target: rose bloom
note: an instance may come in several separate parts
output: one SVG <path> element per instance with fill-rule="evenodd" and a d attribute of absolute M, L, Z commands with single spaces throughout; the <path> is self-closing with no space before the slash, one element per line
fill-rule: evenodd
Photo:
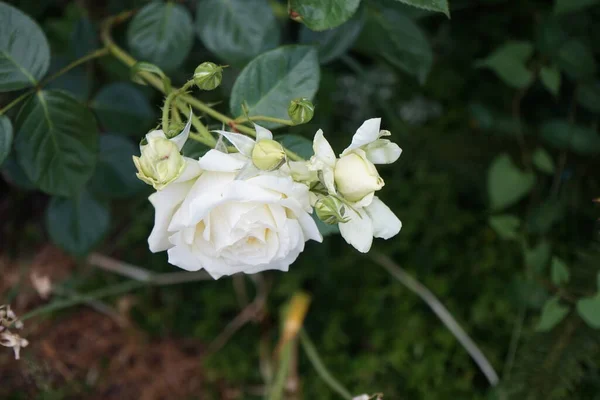
<path fill-rule="evenodd" d="M 286 271 L 304 249 L 305 242 L 310 239 L 321 242 L 323 238 L 310 214 L 309 191 L 306 185 L 295 182 L 288 176 L 283 176 L 276 171 L 260 173 L 246 179 L 235 179 L 247 163 L 246 157 L 238 153 L 228 154 L 215 150 L 211 150 L 198 161 L 198 170 L 195 174 L 183 173 L 184 177 L 192 175 L 191 179 L 185 181 L 179 180 L 170 184 L 162 190 L 151 195 L 149 199 L 156 211 L 154 228 L 148 240 L 151 252 L 168 251 L 169 263 L 190 271 L 205 269 L 214 279 L 240 272 L 253 273 L 271 269 Z"/>

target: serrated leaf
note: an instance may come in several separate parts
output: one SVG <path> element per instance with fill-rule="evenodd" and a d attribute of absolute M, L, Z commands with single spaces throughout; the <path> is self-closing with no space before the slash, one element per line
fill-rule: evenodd
<path fill-rule="evenodd" d="M 513 215 L 508 215 L 499 215 L 489 217 L 489 223 L 493 230 L 503 239 L 507 240 L 511 240 L 518 239 L 519 236 L 518 229 L 521 223 L 520 219 Z"/>
<path fill-rule="evenodd" d="M 600 114 L 600 81 L 593 81 L 595 82 L 588 83 L 581 85 L 577 88 L 576 94 L 576 98 L 579 104 L 588 110 L 596 114 Z"/>
<path fill-rule="evenodd" d="M 222 60 L 230 64 L 243 64 L 263 52 L 278 46 L 280 39 L 280 30 L 276 19 L 267 0 L 206 0 L 197 2 L 196 20 L 195 25 L 197 34 L 206 47 Z"/>
<path fill-rule="evenodd" d="M 136 15 L 128 27 L 127 36 L 127 42 L 135 57 L 141 61 L 149 62 L 157 65 L 164 70 L 171 71 L 180 66 L 188 56 L 193 44 L 193 29 L 192 18 L 189 12 L 184 6 L 171 2 L 166 3 L 154 1 L 144 6 Z"/>
<path fill-rule="evenodd" d="M 278 135 L 274 138 L 279 142 L 286 148 L 294 152 L 302 157 L 307 160 L 314 154 L 313 149 L 313 145 L 312 141 L 302 136 L 293 134 L 285 134 L 281 135 Z"/>
<path fill-rule="evenodd" d="M 132 135 L 141 136 L 147 132 L 154 122 L 154 113 L 149 101 L 138 88 L 128 83 L 118 82 L 103 87 L 94 98 L 90 105 L 98 117 L 99 121 L 106 131 Z"/>
<path fill-rule="evenodd" d="M 65 92 L 50 90 L 40 91 L 28 101 L 18 114 L 15 123 L 17 133 L 15 143 L 18 161 L 31 181 L 42 191 L 54 195 L 69 196 L 81 190 L 93 173 L 98 155 L 98 135 L 96 123 L 93 114 L 73 97 Z"/>
<path fill-rule="evenodd" d="M 360 4 L 360 0 L 288 0 L 288 9 L 291 18 L 303 23 L 312 30 L 319 31 L 334 28 L 342 24 L 351 18 L 358 8 Z"/>
<path fill-rule="evenodd" d="M 576 306 L 579 316 L 591 327 L 596 329 L 600 329 L 600 295 L 596 294 L 595 296 L 586 298 L 579 299 Z"/>
<path fill-rule="evenodd" d="M 317 52 L 314 47 L 306 46 L 285 46 L 265 53 L 252 60 L 242 71 L 234 84 L 230 100 L 230 108 L 233 116 L 243 116 L 242 107 L 243 102 L 248 105 L 249 116 L 264 115 L 282 119 L 288 119 L 287 109 L 291 100 L 295 98 L 304 97 L 312 100 L 318 88 L 320 73 Z M 280 126 L 280 124 L 264 123 L 265 127 L 272 128 Z"/>
<path fill-rule="evenodd" d="M 556 256 L 552 258 L 551 271 L 551 277 L 552 281 L 555 285 L 560 286 L 565 283 L 568 283 L 570 276 L 569 270 L 565 262 L 561 259 Z"/>
<path fill-rule="evenodd" d="M 593 129 L 572 124 L 566 121 L 560 120 L 552 120 L 545 123 L 541 129 L 541 135 L 544 140 L 555 147 L 561 149 L 569 149 L 576 153 L 583 155 L 590 155 L 600 153 L 600 136 Z"/>
<path fill-rule="evenodd" d="M 599 3 L 599 0 L 555 0 L 554 13 L 558 15 L 573 12 L 580 11 L 586 8 Z"/>
<path fill-rule="evenodd" d="M 102 198 L 123 198 L 131 196 L 142 190 L 145 186 L 136 176 L 136 169 L 132 161 L 132 155 L 139 155 L 139 146 L 134 145 L 132 141 L 124 137 L 113 134 L 104 134 L 100 136 L 100 150 L 98 164 L 94 174 L 88 185 L 89 190 L 94 194 Z"/>
<path fill-rule="evenodd" d="M 0 167 L 4 162 L 10 153 L 12 145 L 13 139 L 13 129 L 12 124 L 9 118 L 4 115 L 0 115 Z"/>
<path fill-rule="evenodd" d="M 596 70 L 596 62 L 591 48 L 579 40 L 575 39 L 572 39 L 563 44 L 557 54 L 556 64 L 572 79 L 578 81 L 585 81 L 594 77 Z"/>
<path fill-rule="evenodd" d="M 50 61 L 50 51 L 47 39 L 38 25 L 28 16 L 19 10 L 5 3 L 0 2 L 0 92 L 16 90 L 36 85 L 45 74 L 48 69 Z"/>
<path fill-rule="evenodd" d="M 319 55 L 319 60 L 321 64 L 326 64 L 336 59 L 344 54 L 353 44 L 359 35 L 364 25 L 366 16 L 366 7 L 361 7 L 349 21 L 336 28 L 320 32 L 315 31 L 303 26 L 300 32 L 300 42 L 303 44 L 312 44 L 317 47 Z"/>
<path fill-rule="evenodd" d="M 52 241 L 57 245 L 69 253 L 76 256 L 84 256 L 95 246 L 108 231 L 110 220 L 110 210 L 106 204 L 94 198 L 88 191 L 84 190 L 76 196 L 72 198 L 53 197 L 46 211 L 46 228 Z"/>
<path fill-rule="evenodd" d="M 540 77 L 542 82 L 548 91 L 555 96 L 557 96 L 559 92 L 560 88 L 561 80 L 560 71 L 555 67 L 551 66 L 547 67 L 541 67 L 540 73 Z"/>
<path fill-rule="evenodd" d="M 536 331 L 541 332 L 547 332 L 551 330 L 563 320 L 570 311 L 569 307 L 564 305 L 560 304 L 560 299 L 555 296 L 546 301 L 546 302 L 542 308 L 540 319 L 536 327 Z"/>
<path fill-rule="evenodd" d="M 532 158 L 533 163 L 536 168 L 545 173 L 550 175 L 554 173 L 555 169 L 555 166 L 554 162 L 549 154 L 545 149 L 541 148 L 537 148 L 534 152 Z"/>
<path fill-rule="evenodd" d="M 431 11 L 441 12 L 445 14 L 446 16 L 450 17 L 449 5 L 447 0 L 397 0 L 409 5 L 419 8 Z"/>
<path fill-rule="evenodd" d="M 530 172 L 525 172 L 516 167 L 509 156 L 505 153 L 496 157 L 489 169 L 488 174 L 488 192 L 491 208 L 495 210 L 499 210 L 509 206 L 517 202 L 529 192 L 535 183 L 535 175 Z"/>
<path fill-rule="evenodd" d="M 139 75 L 140 72 L 146 72 L 158 75 L 161 79 L 166 93 L 170 93 L 172 89 L 171 83 L 171 79 L 157 66 L 153 64 L 145 62 L 137 62 L 131 69 L 131 79 L 135 82 L 142 85 L 148 85 Z"/>
<path fill-rule="evenodd" d="M 491 68 L 504 83 L 515 88 L 523 88 L 529 86 L 533 79 L 533 73 L 527 68 L 526 63 L 533 53 L 533 47 L 531 43 L 527 42 L 519 42 L 515 41 L 506 43 L 496 50 L 485 59 L 477 61 L 475 65 L 479 67 Z"/>

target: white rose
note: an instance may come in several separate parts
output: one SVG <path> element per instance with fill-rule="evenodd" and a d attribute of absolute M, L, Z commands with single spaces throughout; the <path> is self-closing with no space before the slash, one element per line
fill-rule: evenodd
<path fill-rule="evenodd" d="M 334 171 L 335 183 L 339 192 L 348 200 L 352 202 L 357 202 L 376 191 L 380 190 L 384 186 L 384 182 L 373 163 L 367 159 L 365 152 L 360 149 L 357 149 L 350 153 L 341 157 L 336 163 Z"/>
<path fill-rule="evenodd" d="M 187 270 L 194 271 L 203 268 L 215 278 L 240 272 L 251 273 L 272 269 L 286 271 L 303 250 L 305 241 L 310 239 L 321 242 L 322 238 L 313 219 L 309 214 L 310 208 L 308 187 L 276 172 L 264 172 L 246 179 L 235 179 L 239 172 L 247 163 L 247 157 L 241 154 L 226 154 L 216 150 L 211 150 L 197 162 L 202 171 L 198 177 L 184 182 L 176 182 L 149 197 L 156 210 L 155 225 L 148 241 L 151 252 L 168 250 L 169 263 Z"/>

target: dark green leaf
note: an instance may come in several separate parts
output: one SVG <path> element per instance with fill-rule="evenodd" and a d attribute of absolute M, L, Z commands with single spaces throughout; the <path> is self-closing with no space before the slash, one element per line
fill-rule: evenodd
<path fill-rule="evenodd" d="M 13 139 L 13 129 L 12 124 L 9 118 L 4 115 L 0 115 L 0 167 L 7 158 L 10 153 L 12 145 Z"/>
<path fill-rule="evenodd" d="M 46 37 L 38 25 L 28 16 L 17 9 L 0 1 L 0 92 L 15 90 L 36 85 L 46 72 L 50 61 L 50 50 Z"/>
<path fill-rule="evenodd" d="M 141 136 L 153 125 L 155 115 L 152 108 L 148 100 L 140 90 L 131 84 L 120 82 L 107 85 L 101 89 L 92 102 L 91 105 L 103 127 L 108 131 L 132 135 Z"/>
<path fill-rule="evenodd" d="M 446 0 L 397 0 L 404 3 L 415 7 L 420 8 L 431 11 L 435 11 L 444 13 L 448 18 L 450 15 L 448 1 Z"/>
<path fill-rule="evenodd" d="M 549 262 L 551 253 L 551 248 L 549 242 L 543 240 L 538 243 L 534 248 L 524 248 L 524 253 L 526 266 L 530 269 L 539 274 L 544 273 L 545 268 Z"/>
<path fill-rule="evenodd" d="M 119 198 L 128 197 L 138 192 L 144 188 L 144 184 L 136 177 L 136 170 L 132 160 L 132 156 L 139 155 L 139 148 L 132 143 L 129 139 L 112 134 L 105 134 L 100 136 L 100 153 L 97 167 L 93 176 L 88 186 L 91 191 L 100 197 L 107 198 Z"/>
<path fill-rule="evenodd" d="M 72 198 L 53 197 L 46 212 L 46 228 L 53 242 L 67 252 L 76 256 L 84 256 L 97 244 L 108 231 L 110 219 L 110 211 L 107 205 L 94 198 L 88 191 L 84 190 L 76 196 Z"/>
<path fill-rule="evenodd" d="M 337 27 L 351 18 L 358 8 L 360 4 L 360 0 L 289 0 L 288 5 L 291 18 L 303 23 L 309 28 L 316 31 L 320 31 Z"/>
<path fill-rule="evenodd" d="M 302 136 L 293 134 L 283 134 L 275 137 L 275 139 L 281 143 L 284 147 L 296 153 L 302 157 L 307 160 L 314 154 L 312 146 L 313 145 L 312 141 Z"/>
<path fill-rule="evenodd" d="M 545 123 L 541 129 L 541 136 L 550 144 L 561 149 L 569 149 L 579 154 L 586 155 L 596 154 L 600 152 L 600 136 L 592 129 L 580 126 L 570 124 L 569 122 L 560 120 L 554 120 Z"/>
<path fill-rule="evenodd" d="M 540 319 L 536 328 L 536 331 L 541 332 L 548 332 L 563 320 L 570 311 L 569 307 L 564 305 L 560 304 L 560 299 L 557 297 L 553 297 L 547 300 L 542 309 L 542 313 Z"/>
<path fill-rule="evenodd" d="M 562 200 L 550 197 L 539 205 L 532 209 L 527 219 L 527 227 L 529 232 L 539 234 L 543 234 L 548 233 L 552 226 L 563 218 L 565 208 Z"/>
<path fill-rule="evenodd" d="M 41 190 L 52 195 L 70 196 L 82 189 L 93 173 L 98 155 L 98 132 L 93 114 L 74 98 L 65 92 L 49 90 L 39 92 L 23 107 L 18 115 L 15 123 L 17 134 L 15 142 L 18 160 L 29 178 Z"/>
<path fill-rule="evenodd" d="M 72 69 L 66 73 L 48 83 L 46 86 L 47 89 L 59 89 L 68 91 L 80 101 L 86 101 L 90 95 L 91 89 L 91 78 L 86 69 L 85 66 L 79 66 Z M 62 56 L 56 56 L 52 59 L 48 73 L 52 74 L 67 66 L 72 60 L 69 58 Z"/>
<path fill-rule="evenodd" d="M 197 2 L 196 25 L 196 32 L 207 48 L 224 61 L 231 64 L 243 64 L 264 51 L 277 47 L 280 35 L 279 27 L 267 0 L 206 0 Z"/>
<path fill-rule="evenodd" d="M 526 63 L 533 53 L 533 47 L 531 43 L 527 42 L 508 42 L 496 50 L 486 58 L 477 62 L 476 67 L 486 67 L 492 69 L 506 84 L 516 88 L 523 88 L 528 86 L 533 79 L 533 73 L 527 68 Z"/>
<path fill-rule="evenodd" d="M 493 229 L 502 239 L 509 240 L 517 239 L 519 236 L 518 229 L 521 223 L 519 218 L 513 215 L 504 215 L 491 216 L 489 219 L 489 224 Z"/>
<path fill-rule="evenodd" d="M 589 326 L 596 329 L 600 329 L 600 295 L 596 293 L 596 295 L 592 297 L 584 298 L 578 300 L 576 307 L 579 315 Z"/>
<path fill-rule="evenodd" d="M 305 26 L 302 27 L 300 34 L 300 42 L 304 44 L 313 44 L 317 46 L 319 57 L 321 64 L 326 64 L 343 55 L 353 44 L 359 35 L 364 25 L 366 13 L 366 7 L 361 7 L 357 13 L 347 22 L 337 28 L 320 32 L 313 31 Z"/>
<path fill-rule="evenodd" d="M 566 42 L 559 50 L 556 61 L 558 66 L 572 79 L 582 81 L 593 78 L 596 72 L 596 63 L 591 49 L 582 42 L 575 39 L 573 39 Z"/>
<path fill-rule="evenodd" d="M 555 285 L 559 286 L 565 283 L 568 283 L 570 276 L 569 270 L 565 262 L 561 259 L 557 257 L 553 257 L 551 267 L 551 277 L 552 281 Z"/>
<path fill-rule="evenodd" d="M 99 42 L 96 30 L 88 17 L 85 16 L 78 19 L 73 30 L 71 38 L 71 45 L 73 54 L 76 59 L 84 56 L 99 48 Z"/>
<path fill-rule="evenodd" d="M 24 190 L 34 190 L 35 186 L 27 176 L 22 168 L 17 161 L 15 153 L 16 152 L 12 152 L 2 165 L 2 175 L 7 182 Z"/>
<path fill-rule="evenodd" d="M 290 101 L 295 98 L 304 97 L 312 100 L 318 88 L 320 73 L 317 52 L 315 48 L 308 46 L 286 46 L 265 53 L 251 61 L 243 70 L 234 84 L 230 100 L 230 106 L 233 116 L 242 116 L 242 103 L 247 103 L 250 116 L 263 115 L 283 119 L 288 119 L 287 109 Z M 271 129 L 281 125 L 270 123 L 264 126 Z"/>
<path fill-rule="evenodd" d="M 142 85 L 146 85 L 146 82 L 139 76 L 140 72 L 146 72 L 158 75 L 162 80 L 164 88 L 166 93 L 170 93 L 172 88 L 171 83 L 171 79 L 157 66 L 153 64 L 145 62 L 138 62 L 131 68 L 131 79 L 135 82 Z"/>
<path fill-rule="evenodd" d="M 561 14 L 573 12 L 583 10 L 583 9 L 599 3 L 599 0 L 555 0 L 555 4 L 554 9 L 555 14 Z"/>
<path fill-rule="evenodd" d="M 140 60 L 152 63 L 167 71 L 171 71 L 180 66 L 187 57 L 193 44 L 193 28 L 191 15 L 184 6 L 170 2 L 166 3 L 160 2 L 152 2 L 143 7 L 130 24 L 127 33 L 127 40 L 134 56 Z"/>
<path fill-rule="evenodd" d="M 548 67 L 542 67 L 540 71 L 540 77 L 542 82 L 549 92 L 555 96 L 557 96 L 559 92 L 561 79 L 560 71 L 555 67 L 552 66 Z"/>
<path fill-rule="evenodd" d="M 532 158 L 533 163 L 536 168 L 545 173 L 550 175 L 554 173 L 555 169 L 554 163 L 551 157 L 545 149 L 541 148 L 537 148 L 534 152 Z"/>
<path fill-rule="evenodd" d="M 533 173 L 529 172 L 524 172 L 515 166 L 510 157 L 506 154 L 501 154 L 493 162 L 488 172 L 488 191 L 491 207 L 495 210 L 499 210 L 509 206 L 517 202 L 529 192 L 535 183 L 535 177 Z"/>
<path fill-rule="evenodd" d="M 183 147 L 182 152 L 183 155 L 194 159 L 198 159 L 208 152 L 211 148 L 195 140 L 188 140 Z"/>
<path fill-rule="evenodd" d="M 594 81 L 594 82 L 579 86 L 577 89 L 577 99 L 578 103 L 588 110 L 594 113 L 600 114 L 600 81 Z"/>

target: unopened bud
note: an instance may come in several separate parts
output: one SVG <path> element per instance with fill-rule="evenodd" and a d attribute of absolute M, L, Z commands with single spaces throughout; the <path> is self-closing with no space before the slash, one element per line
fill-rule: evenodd
<path fill-rule="evenodd" d="M 358 202 L 366 196 L 381 189 L 384 185 L 384 181 L 379 175 L 377 170 L 373 163 L 367 159 L 364 151 L 358 149 L 351 153 L 341 157 L 336 164 L 334 174 L 338 191 L 348 200 L 352 202 Z"/>
<path fill-rule="evenodd" d="M 160 190 L 180 176 L 186 166 L 185 161 L 176 144 L 169 140 L 163 137 L 154 137 L 148 139 L 148 144 L 142 148 L 141 157 L 133 157 L 134 163 L 138 171 L 136 175 L 139 179 L 148 184 L 153 186 L 156 190 Z"/>
<path fill-rule="evenodd" d="M 345 206 L 338 198 L 331 196 L 327 196 L 321 198 L 316 202 L 314 207 L 318 218 L 325 223 L 333 225 L 334 224 L 347 222 L 348 220 L 345 216 Z"/>
<path fill-rule="evenodd" d="M 222 80 L 222 73 L 223 67 L 211 62 L 204 62 L 197 67 L 194 73 L 193 78 L 195 83 L 199 89 L 204 90 L 212 90 L 218 87 Z"/>
<path fill-rule="evenodd" d="M 310 100 L 306 98 L 298 98 L 291 101 L 288 110 L 288 114 L 290 118 L 295 125 L 306 123 L 310 121 L 313 117 L 314 113 L 314 106 Z"/>
<path fill-rule="evenodd" d="M 169 140 L 170 139 L 177 136 L 182 132 L 186 125 L 185 123 L 181 122 L 172 122 L 169 126 L 168 132 L 167 132 L 166 136 Z"/>
<path fill-rule="evenodd" d="M 286 158 L 285 150 L 281 144 L 271 139 L 262 139 L 256 143 L 252 151 L 252 163 L 259 169 L 265 171 L 272 171 L 279 168 L 285 162 Z"/>

